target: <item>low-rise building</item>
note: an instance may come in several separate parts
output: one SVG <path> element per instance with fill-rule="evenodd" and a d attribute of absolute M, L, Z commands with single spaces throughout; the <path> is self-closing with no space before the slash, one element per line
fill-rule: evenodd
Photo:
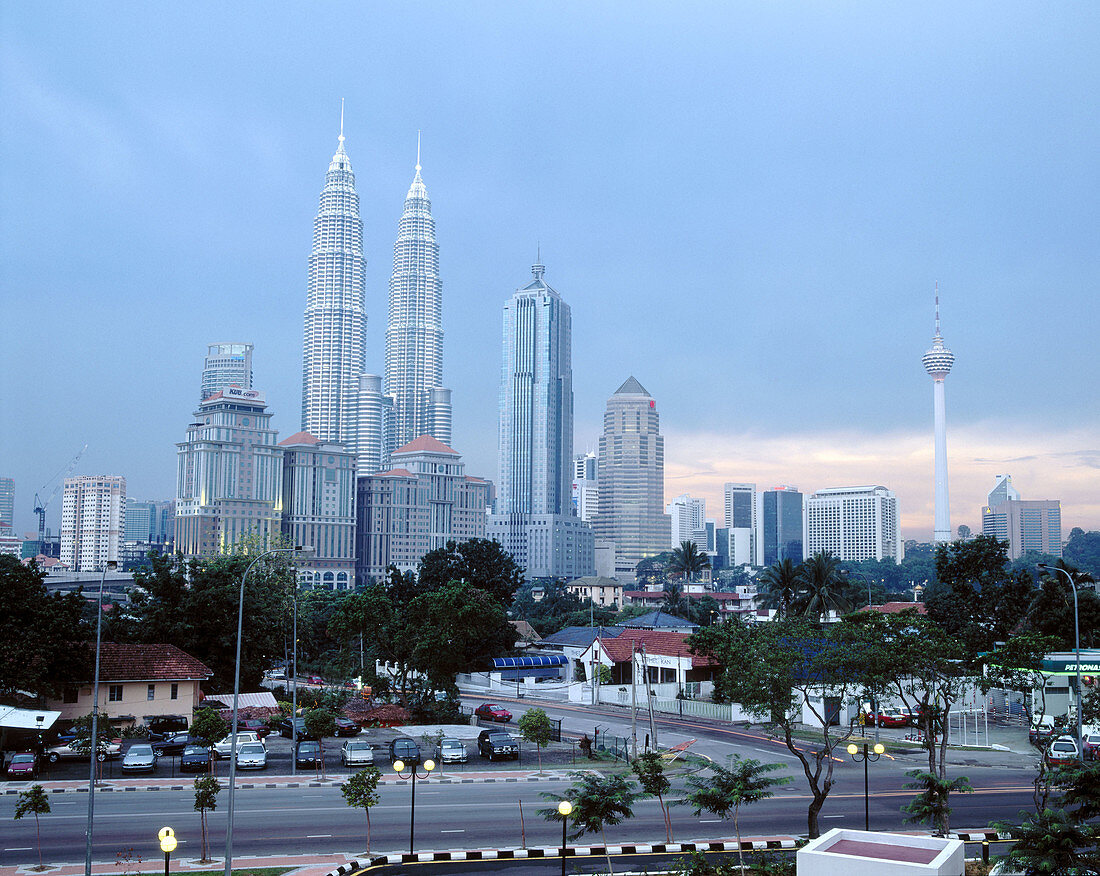
<path fill-rule="evenodd" d="M 608 607 L 621 608 L 624 585 L 613 578 L 594 576 L 576 578 L 565 585 L 567 590 L 582 599 L 591 599 L 595 605 Z"/>

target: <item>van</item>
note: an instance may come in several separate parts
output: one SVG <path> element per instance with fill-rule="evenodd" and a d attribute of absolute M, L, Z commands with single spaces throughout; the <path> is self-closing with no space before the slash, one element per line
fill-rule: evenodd
<path fill-rule="evenodd" d="M 180 715 L 166 715 L 164 716 L 151 716 L 146 719 L 146 726 L 148 730 L 148 737 L 150 742 L 162 741 L 175 733 L 188 731 L 189 723 L 187 717 Z"/>

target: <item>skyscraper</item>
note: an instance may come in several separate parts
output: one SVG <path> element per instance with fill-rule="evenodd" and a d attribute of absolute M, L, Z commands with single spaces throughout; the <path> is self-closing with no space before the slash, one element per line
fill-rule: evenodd
<path fill-rule="evenodd" d="M 934 543 L 951 541 L 952 537 L 950 521 L 945 409 L 945 379 L 954 362 L 954 355 L 944 344 L 940 329 L 938 291 L 935 301 L 935 328 L 932 347 L 923 354 L 922 362 L 927 373 L 934 379 L 934 390 L 935 512 L 933 538 Z"/>
<path fill-rule="evenodd" d="M 73 571 L 83 572 L 103 570 L 106 562 L 119 560 L 121 543 L 125 528 L 126 494 L 126 479 L 121 476 L 80 476 L 65 478 L 62 502 L 61 535 L 61 560 Z"/>
<path fill-rule="evenodd" d="M 729 532 L 730 547 L 729 552 L 731 566 L 755 565 L 761 565 L 763 561 L 759 533 L 759 496 L 755 483 L 724 483 L 724 523 Z"/>
<path fill-rule="evenodd" d="M 673 549 L 680 548 L 683 542 L 693 542 L 700 552 L 706 552 L 708 548 L 708 539 L 705 503 L 705 499 L 693 497 L 687 494 L 681 494 L 665 507 L 670 519 L 671 530 L 670 545 Z"/>
<path fill-rule="evenodd" d="M 664 513 L 664 448 L 655 401 L 635 377 L 629 377 L 609 399 L 604 417 L 604 430 L 599 443 L 599 511 L 594 523 L 597 538 L 615 542 L 615 574 L 632 579 L 638 561 L 668 549 L 671 535 L 669 519 Z"/>
<path fill-rule="evenodd" d="M 358 394 L 360 375 L 365 371 L 365 259 L 363 253 L 363 230 L 353 170 L 344 146 L 343 117 L 336 151 L 327 171 L 315 220 L 307 290 L 307 303 L 304 319 L 302 413 L 301 422 L 302 430 L 325 442 L 337 441 L 355 451 L 358 428 Z"/>
<path fill-rule="evenodd" d="M 571 357 L 571 313 L 568 304 L 544 280 L 545 267 L 538 262 L 532 267 L 533 281 L 516 291 L 504 306 L 502 371 L 499 402 L 499 472 L 497 508 L 489 524 L 489 534 L 509 551 L 529 577 L 580 577 L 594 572 L 593 535 L 590 529 L 572 513 L 573 456 L 573 403 Z"/>
<path fill-rule="evenodd" d="M 1010 560 L 1020 559 L 1029 551 L 1034 551 L 1060 557 L 1062 553 L 1061 535 L 1060 502 L 1056 500 L 1022 500 L 1013 485 L 1009 475 L 997 475 L 995 486 L 988 496 L 988 504 L 982 507 L 982 534 L 1008 542 L 1008 556 Z"/>
<path fill-rule="evenodd" d="M 763 549 L 762 565 L 769 566 L 788 558 L 796 565 L 804 560 L 803 537 L 803 496 L 794 486 L 779 486 L 763 493 L 762 523 L 760 537 Z"/>
<path fill-rule="evenodd" d="M 222 343 L 209 345 L 202 376 L 200 400 L 205 400 L 218 391 L 234 386 L 247 390 L 252 388 L 252 361 L 253 345 L 246 343 Z"/>
<path fill-rule="evenodd" d="M 11 531 L 14 527 L 15 479 L 10 477 L 0 477 L 0 535 Z"/>
<path fill-rule="evenodd" d="M 391 447 L 403 446 L 426 433 L 447 445 L 451 440 L 451 391 L 442 387 L 443 343 L 442 314 L 442 286 L 439 274 L 438 251 L 430 201 L 422 178 L 418 143 L 417 161 L 414 178 L 407 194 L 394 248 L 393 270 L 389 287 L 389 310 L 385 344 L 384 392 L 393 398 L 394 434 L 389 440 Z"/>
<path fill-rule="evenodd" d="M 882 486 L 857 486 L 819 490 L 806 499 L 807 540 L 805 550 L 807 557 L 827 550 L 843 561 L 881 560 L 889 557 L 899 564 L 904 559 L 904 548 L 900 530 L 898 501 L 894 493 Z"/>

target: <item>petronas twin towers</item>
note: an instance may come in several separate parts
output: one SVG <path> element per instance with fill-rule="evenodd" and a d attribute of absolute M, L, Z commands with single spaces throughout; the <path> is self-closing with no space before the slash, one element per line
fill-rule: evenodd
<path fill-rule="evenodd" d="M 388 467 L 389 453 L 425 433 L 448 445 L 451 440 L 451 391 L 442 386 L 442 289 L 431 204 L 422 179 L 418 145 L 417 165 L 399 224 L 389 288 L 389 317 L 385 337 L 384 379 L 366 371 L 367 327 L 363 230 L 353 170 L 345 149 L 342 125 L 338 146 L 327 171 L 315 222 L 304 320 L 302 430 L 323 441 L 339 441 L 356 453 L 358 474 L 372 474 Z"/>

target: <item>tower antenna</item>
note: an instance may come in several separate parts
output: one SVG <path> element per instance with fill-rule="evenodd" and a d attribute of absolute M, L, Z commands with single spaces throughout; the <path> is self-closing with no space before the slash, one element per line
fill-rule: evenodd
<path fill-rule="evenodd" d="M 339 141 L 341 145 L 345 139 L 343 131 L 344 129 L 344 99 L 342 96 L 341 101 L 340 124 L 340 128 Z"/>
<path fill-rule="evenodd" d="M 940 319 L 939 306 L 938 285 L 938 281 L 936 281 L 935 286 L 935 336 L 940 336 Z"/>
<path fill-rule="evenodd" d="M 420 155 L 421 149 L 421 132 L 418 128 L 417 145 L 417 151 L 416 170 L 418 173 L 421 169 Z"/>

